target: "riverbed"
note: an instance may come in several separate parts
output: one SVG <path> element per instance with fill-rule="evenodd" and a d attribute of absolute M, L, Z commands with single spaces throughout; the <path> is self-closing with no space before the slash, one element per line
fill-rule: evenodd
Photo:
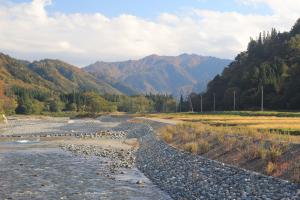
<path fill-rule="evenodd" d="M 82 143 L 95 145 L 101 148 L 120 149 L 125 150 L 132 147 L 124 143 L 124 139 L 96 138 L 84 138 L 97 132 L 108 131 L 119 125 L 119 122 L 104 122 L 100 119 L 86 119 L 70 120 L 66 118 L 58 118 L 40 117 L 36 118 L 24 117 L 14 117 L 8 119 L 8 125 L 0 125 L 0 199 L 18 199 L 22 200 L 29 199 L 136 199 L 171 199 L 167 194 L 162 191 L 140 172 L 137 168 L 133 166 L 129 168 L 119 168 L 111 172 L 110 166 L 113 161 L 109 158 L 91 155 L 89 156 L 77 155 L 71 152 L 61 149 L 58 145 L 65 144 L 73 144 L 77 145 Z"/>

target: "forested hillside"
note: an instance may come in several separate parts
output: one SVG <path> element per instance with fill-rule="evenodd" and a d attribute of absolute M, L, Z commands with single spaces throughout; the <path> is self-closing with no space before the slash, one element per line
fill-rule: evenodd
<path fill-rule="evenodd" d="M 21 113 L 19 114 L 39 114 L 43 112 L 76 111 L 81 111 L 83 105 L 79 105 L 80 101 L 79 96 L 87 101 L 89 100 L 90 106 L 83 108 L 87 111 L 94 110 L 96 112 L 100 110 L 103 111 L 109 111 L 115 109 L 113 105 L 99 95 L 108 93 L 113 94 L 122 94 L 117 89 L 106 83 L 98 80 L 90 74 L 85 72 L 78 68 L 58 60 L 52 60 L 48 59 L 40 61 L 30 62 L 15 59 L 7 55 L 0 53 L 0 112 L 4 112 L 7 114 Z M 75 93 L 70 99 L 63 98 L 65 95 Z M 95 109 L 94 105 L 101 105 L 101 108 Z M 75 95 L 77 99 L 75 102 Z"/>
<path fill-rule="evenodd" d="M 76 67 L 58 60 L 53 60 L 47 59 L 31 63 L 27 61 L 23 61 L 12 58 L 10 56 L 6 55 L 0 53 L 0 80 L 4 80 L 5 84 L 9 85 L 13 87 L 18 87 L 30 89 L 59 92 L 71 92 L 75 90 L 81 91 L 92 90 L 96 91 L 100 93 L 112 93 L 121 94 L 118 90 L 114 88 L 110 85 L 95 78 L 91 74 L 87 73 Z"/>
<path fill-rule="evenodd" d="M 263 32 L 255 39 L 251 39 L 248 45 L 247 51 L 240 53 L 230 65 L 223 71 L 221 75 L 217 75 L 208 85 L 207 91 L 203 96 L 203 109 L 209 110 L 213 110 L 213 99 L 215 94 L 216 110 L 233 110 L 233 105 L 234 93 L 236 93 L 236 109 L 258 109 L 261 105 L 262 89 L 264 93 L 264 105 L 266 109 L 283 110 L 300 110 L 300 18 L 290 32 L 278 33 L 275 28 L 268 32 Z M 200 95 L 192 94 L 191 96 L 193 101 L 194 107 L 199 110 L 200 108 Z"/>
<path fill-rule="evenodd" d="M 166 95 L 150 95 L 146 96 L 140 95 L 130 97 L 123 94 L 107 83 L 97 79 L 92 75 L 64 62 L 57 60 L 52 60 L 48 59 L 32 62 L 32 63 L 15 59 L 0 53 L 0 113 L 11 114 L 40 114 L 52 112 L 92 113 L 120 111 L 129 112 L 174 112 L 176 108 L 176 103 L 172 96 Z M 116 85 L 124 91 L 127 87 L 120 85 Z M 128 89 L 127 92 L 133 92 Z"/>

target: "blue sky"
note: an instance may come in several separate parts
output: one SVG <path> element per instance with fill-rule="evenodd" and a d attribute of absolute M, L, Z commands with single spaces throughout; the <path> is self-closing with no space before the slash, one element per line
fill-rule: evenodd
<path fill-rule="evenodd" d="M 47 10 L 51 12 L 76 13 L 93 13 L 98 12 L 103 14 L 109 17 L 115 17 L 121 14 L 129 14 L 150 19 L 157 17 L 161 13 L 166 12 L 171 13 L 175 13 L 191 9 L 204 9 L 229 12 L 233 11 L 238 12 L 245 14 L 249 14 L 253 13 L 260 14 L 268 14 L 272 12 L 267 5 L 261 4 L 253 6 L 241 3 L 237 0 L 86 0 L 82 1 L 74 0 L 53 0 L 51 6 L 47 7 Z M 30 0 L 12 0 L 17 3 L 24 2 L 30 2 Z"/>
<path fill-rule="evenodd" d="M 184 53 L 189 53 L 233 59 L 240 52 L 246 49 L 250 37 L 255 37 L 262 31 L 267 31 L 274 27 L 281 31 L 288 31 L 300 16 L 300 0 L 159 0 L 53 0 L 0 0 L 0 51 L 21 59 L 36 60 L 47 58 L 60 59 L 78 66 L 84 66 L 99 60 L 106 61 L 118 61 L 132 59 L 138 59 L 151 54 L 166 55 L 178 55 Z"/>

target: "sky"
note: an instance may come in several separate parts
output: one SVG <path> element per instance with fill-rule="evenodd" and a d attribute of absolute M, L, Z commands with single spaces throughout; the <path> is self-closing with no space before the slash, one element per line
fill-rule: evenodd
<path fill-rule="evenodd" d="M 150 0 L 87 0 L 83 1 L 65 0 L 0 0 L 0 51 L 17 58 L 31 61 L 45 58 L 60 59 L 80 67 L 99 61 L 117 61 L 133 59 L 138 59 L 151 54 L 166 55 L 178 55 L 184 53 L 192 53 L 202 55 L 233 59 L 240 52 L 246 50 L 250 37 L 254 38 L 263 30 L 267 31 L 274 27 L 281 31 L 288 31 L 300 16 L 300 0 Z"/>

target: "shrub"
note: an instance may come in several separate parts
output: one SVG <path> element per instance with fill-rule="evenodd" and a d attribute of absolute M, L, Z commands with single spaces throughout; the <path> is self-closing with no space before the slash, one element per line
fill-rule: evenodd
<path fill-rule="evenodd" d="M 228 151 L 232 150 L 235 145 L 237 141 L 238 140 L 234 137 L 228 137 L 230 138 L 226 138 L 224 142 L 225 147 L 226 151 Z"/>
<path fill-rule="evenodd" d="M 49 111 L 52 112 L 58 112 L 62 111 L 63 105 L 63 104 L 60 100 L 56 99 L 52 100 L 49 102 Z"/>
<path fill-rule="evenodd" d="M 87 92 L 83 94 L 86 99 L 86 106 L 85 111 L 94 113 L 105 112 L 111 112 L 116 111 L 117 108 L 116 105 L 113 104 L 109 102 L 99 95 L 97 93 L 93 92 Z"/>
<path fill-rule="evenodd" d="M 266 165 L 266 170 L 265 170 L 267 174 L 267 175 L 271 175 L 276 171 L 277 167 L 277 165 L 276 164 L 272 162 L 268 162 L 267 167 Z"/>
<path fill-rule="evenodd" d="M 26 101 L 24 102 L 20 102 L 18 105 L 18 106 L 15 111 L 16 111 L 17 114 L 27 114 L 25 115 L 32 114 L 34 112 L 33 103 L 30 101 Z"/>
<path fill-rule="evenodd" d="M 37 100 L 33 100 L 32 104 L 33 108 L 33 113 L 36 114 L 41 114 L 44 108 L 44 103 L 41 102 Z"/>
<path fill-rule="evenodd" d="M 12 98 L 5 98 L 3 101 L 3 110 L 5 114 L 10 115 L 15 114 L 15 111 L 18 105 L 16 100 Z"/>
<path fill-rule="evenodd" d="M 198 153 L 201 154 L 207 153 L 210 149 L 210 146 L 208 142 L 206 141 L 201 140 L 201 141 L 198 142 Z"/>
<path fill-rule="evenodd" d="M 249 144 L 245 146 L 244 145 L 243 154 L 244 158 L 246 158 L 248 160 L 253 160 L 260 157 L 259 153 L 259 149 L 258 145 L 254 144 Z"/>
<path fill-rule="evenodd" d="M 269 160 L 274 162 L 282 155 L 283 151 L 280 145 L 275 145 L 273 143 L 267 153 L 267 156 Z"/>
<path fill-rule="evenodd" d="M 66 106 L 65 110 L 68 111 L 77 111 L 77 105 L 74 103 L 68 103 Z"/>
<path fill-rule="evenodd" d="M 162 133 L 162 136 L 163 140 L 167 142 L 168 143 L 172 142 L 173 136 L 173 134 L 169 132 L 165 131 L 166 132 Z"/>
<path fill-rule="evenodd" d="M 213 137 L 213 142 L 214 140 L 217 144 L 221 144 L 224 143 L 225 139 L 224 135 L 222 134 L 215 134 Z"/>
<path fill-rule="evenodd" d="M 265 160 L 267 156 L 268 152 L 268 150 L 263 146 L 265 145 L 261 145 L 258 150 L 258 154 L 259 158 L 262 158 L 260 159 Z"/>
<path fill-rule="evenodd" d="M 199 147 L 197 143 L 195 142 L 191 142 L 184 144 L 184 150 L 185 150 L 191 153 L 196 154 L 198 153 Z"/>

